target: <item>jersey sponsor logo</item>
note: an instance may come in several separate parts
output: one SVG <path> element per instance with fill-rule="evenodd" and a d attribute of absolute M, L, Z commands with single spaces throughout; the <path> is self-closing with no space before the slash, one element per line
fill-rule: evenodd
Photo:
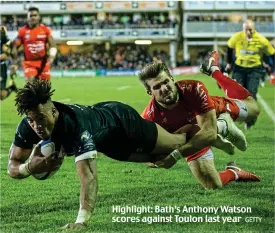
<path fill-rule="evenodd" d="M 154 107 L 152 104 L 150 108 L 147 112 L 148 117 L 152 117 L 152 113 L 154 112 Z"/>
<path fill-rule="evenodd" d="M 184 84 L 180 84 L 182 88 L 182 90 L 185 90 L 191 92 L 192 90 L 192 85 L 191 84 L 187 84 L 183 83 Z"/>
<path fill-rule="evenodd" d="M 82 145 L 78 150 L 78 152 L 80 152 L 84 149 L 85 150 L 90 149 L 94 149 L 95 147 L 94 140 L 93 142 L 92 136 L 87 130 L 82 133 L 80 139 L 81 137 L 81 145 Z"/>
<path fill-rule="evenodd" d="M 137 148 L 136 151 L 137 153 L 141 153 L 143 150 L 143 148 Z"/>
<path fill-rule="evenodd" d="M 40 52 L 44 50 L 44 46 L 45 46 L 44 42 L 40 41 L 35 42 L 37 43 L 31 43 L 27 44 L 27 48 L 30 53 L 35 54 Z"/>
<path fill-rule="evenodd" d="M 202 104 L 202 108 L 207 107 L 208 105 L 208 101 L 206 100 L 208 100 L 206 92 L 201 88 L 202 86 L 202 84 L 198 83 L 196 87 L 197 94 L 198 94 L 201 101 L 202 101 L 201 106 Z"/>
<path fill-rule="evenodd" d="M 46 38 L 46 35 L 44 34 L 42 35 L 37 35 L 37 38 Z"/>
<path fill-rule="evenodd" d="M 162 124 L 166 124 L 168 121 L 166 117 L 162 119 Z"/>
<path fill-rule="evenodd" d="M 245 55 L 252 55 L 256 54 L 256 52 L 251 50 L 247 50 L 241 49 L 240 52 L 240 54 Z"/>
<path fill-rule="evenodd" d="M 186 120 L 190 123 L 194 122 L 196 119 L 196 118 L 192 113 L 188 112 L 188 114 L 186 118 Z"/>

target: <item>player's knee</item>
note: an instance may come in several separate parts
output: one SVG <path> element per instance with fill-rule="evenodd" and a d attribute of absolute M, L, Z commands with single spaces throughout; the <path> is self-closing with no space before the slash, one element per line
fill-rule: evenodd
<path fill-rule="evenodd" d="M 248 109 L 249 119 L 250 117 L 253 121 L 253 119 L 257 119 L 257 117 L 258 117 L 260 113 L 260 109 L 258 104 L 256 100 L 251 96 L 250 96 L 246 99 L 245 103 L 246 102 Z"/>
<path fill-rule="evenodd" d="M 260 109 L 258 105 L 258 103 L 255 107 L 255 111 L 254 109 L 256 118 L 258 117 L 260 113 Z"/>
<path fill-rule="evenodd" d="M 252 120 L 258 119 L 256 118 L 258 117 L 260 113 L 260 109 L 258 105 L 259 104 L 256 104 L 252 106 L 250 110 L 251 110 L 249 113 L 251 119 L 252 117 Z"/>

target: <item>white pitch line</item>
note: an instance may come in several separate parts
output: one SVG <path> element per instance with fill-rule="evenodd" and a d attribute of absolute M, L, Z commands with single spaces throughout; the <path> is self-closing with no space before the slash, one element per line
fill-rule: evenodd
<path fill-rule="evenodd" d="M 120 91 L 125 90 L 131 88 L 131 86 L 123 86 L 116 89 Z"/>
<path fill-rule="evenodd" d="M 275 114 L 270 107 L 266 102 L 261 96 L 262 95 L 257 94 L 257 99 L 258 101 L 262 106 L 265 110 L 266 112 L 272 120 L 275 124 Z"/>

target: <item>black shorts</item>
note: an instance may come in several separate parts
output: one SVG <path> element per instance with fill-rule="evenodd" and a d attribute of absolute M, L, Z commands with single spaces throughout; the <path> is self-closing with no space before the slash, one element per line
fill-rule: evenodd
<path fill-rule="evenodd" d="M 101 107 L 108 108 L 111 114 L 116 117 L 114 127 L 110 127 L 101 131 L 93 136 L 96 142 L 97 150 L 114 159 L 122 161 L 128 161 L 129 156 L 133 153 L 143 153 L 148 154 L 154 150 L 157 141 L 158 133 L 157 128 L 155 123 L 147 120 L 143 119 L 136 110 L 129 106 L 125 104 L 117 102 L 105 102 L 95 105 Z"/>
<path fill-rule="evenodd" d="M 0 90 L 2 90 L 6 88 L 7 76 L 7 65 L 5 64 L 1 64 L 0 70 L 1 69 L 0 84 Z"/>
<path fill-rule="evenodd" d="M 235 64 L 232 75 L 232 78 L 235 80 L 249 91 L 252 95 L 255 100 L 257 97 L 256 95 L 258 91 L 259 82 L 264 78 L 265 74 L 265 68 L 264 70 L 263 66 L 258 66 L 250 68 L 247 68 L 239 66 Z"/>

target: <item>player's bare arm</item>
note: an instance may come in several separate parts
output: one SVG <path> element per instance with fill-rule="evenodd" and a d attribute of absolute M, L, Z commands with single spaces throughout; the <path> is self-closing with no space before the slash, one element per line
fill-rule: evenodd
<path fill-rule="evenodd" d="M 46 157 L 41 154 L 41 152 L 39 144 L 38 144 L 32 149 L 27 149 L 21 148 L 13 144 L 12 145 L 9 152 L 8 171 L 9 176 L 16 179 L 22 179 L 26 178 L 32 174 L 33 173 L 37 173 L 46 172 L 48 171 L 50 167 L 54 167 L 59 161 L 55 159 L 53 159 L 56 155 L 56 153 L 54 153 L 50 156 Z M 30 158 L 28 162 L 25 162 L 29 159 L 27 158 Z"/>
<path fill-rule="evenodd" d="M 76 166 L 81 185 L 80 190 L 80 206 L 77 218 L 75 223 L 71 223 L 64 226 L 63 228 L 66 229 L 70 229 L 81 228 L 87 226 L 87 223 L 95 207 L 96 198 L 97 196 L 98 186 L 97 175 L 96 164 L 96 160 L 94 159 L 84 159 L 86 160 L 81 160 L 76 163 Z"/>
<path fill-rule="evenodd" d="M 13 58 L 17 57 L 19 51 L 21 51 L 23 49 L 23 45 L 22 41 L 18 38 L 16 38 L 12 43 L 12 45 L 11 54 Z"/>
<path fill-rule="evenodd" d="M 200 129 L 197 126 L 196 129 L 199 129 L 194 135 L 192 135 L 191 139 L 185 144 L 179 148 L 175 149 L 174 151 L 164 158 L 156 162 L 152 165 L 153 164 L 148 164 L 149 167 L 166 168 L 168 169 L 172 167 L 179 160 L 183 157 L 185 157 L 191 155 L 204 148 L 212 144 L 217 138 L 217 131 L 216 112 L 215 110 L 211 110 L 206 113 L 199 115 L 196 118 Z M 182 127 L 184 128 L 180 130 L 182 131 L 188 131 L 187 127 Z"/>
<path fill-rule="evenodd" d="M 13 144 L 12 144 L 10 149 L 9 152 L 8 171 L 8 175 L 13 178 L 18 179 L 22 179 L 27 177 L 30 175 L 24 175 L 19 172 L 19 167 L 20 165 L 25 163 L 25 161 L 29 158 L 32 151 L 31 149 L 25 149 L 18 147 Z"/>
<path fill-rule="evenodd" d="M 57 53 L 56 45 L 54 41 L 52 36 L 50 36 L 48 37 L 49 53 L 49 57 L 50 55 L 49 60 L 50 64 L 53 62 Z"/>
<path fill-rule="evenodd" d="M 217 127 L 216 116 L 216 112 L 214 109 L 203 114 L 197 116 L 196 118 L 200 129 L 186 144 L 182 146 L 179 150 L 183 157 L 193 154 L 202 149 L 210 145 L 216 140 L 217 136 Z"/>

